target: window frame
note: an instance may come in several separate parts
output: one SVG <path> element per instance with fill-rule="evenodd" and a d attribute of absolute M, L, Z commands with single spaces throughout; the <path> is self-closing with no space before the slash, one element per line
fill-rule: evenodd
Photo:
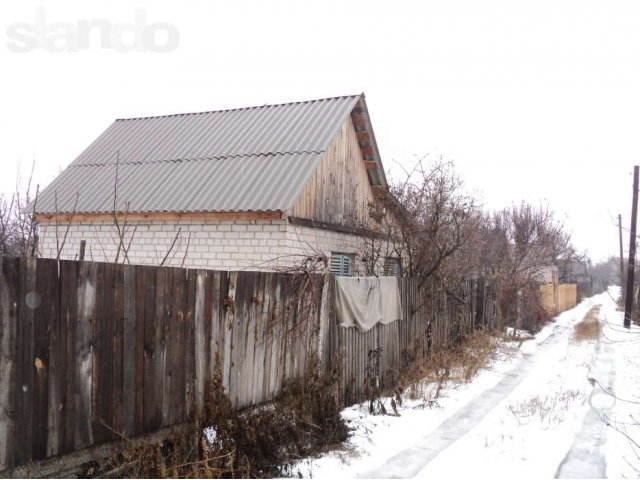
<path fill-rule="evenodd" d="M 384 258 L 384 263 L 383 270 L 384 276 L 391 276 L 402 277 L 402 259 L 399 257 L 393 257 L 389 256 Z"/>
<path fill-rule="evenodd" d="M 336 276 L 353 276 L 353 273 L 355 261 L 355 256 L 356 255 L 342 252 L 331 252 L 330 263 L 329 268 L 331 273 L 332 273 Z"/>

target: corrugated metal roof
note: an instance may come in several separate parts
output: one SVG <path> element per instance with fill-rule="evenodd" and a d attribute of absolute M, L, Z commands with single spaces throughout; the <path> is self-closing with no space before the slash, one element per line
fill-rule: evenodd
<path fill-rule="evenodd" d="M 129 212 L 169 212 L 284 211 L 292 206 L 340 126 L 363 96 L 357 95 L 293 103 L 219 111 L 117 120 L 39 195 L 37 213 L 71 213 L 78 194 L 76 213 L 108 213 L 113 211 L 114 181 L 118 178 L 117 209 L 122 211 L 125 201 L 129 201 Z"/>

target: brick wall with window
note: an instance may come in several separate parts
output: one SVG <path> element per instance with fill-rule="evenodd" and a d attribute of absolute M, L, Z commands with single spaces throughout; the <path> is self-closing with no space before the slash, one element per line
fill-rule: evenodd
<path fill-rule="evenodd" d="M 146 221 L 128 222 L 123 243 L 129 247 L 129 260 L 131 264 L 160 265 L 176 237 L 178 238 L 165 266 L 183 266 L 188 268 L 266 270 L 298 264 L 305 256 L 321 253 L 331 260 L 333 252 L 350 257 L 349 275 L 364 275 L 365 269 L 362 263 L 363 239 L 356 235 L 292 224 L 283 220 L 194 221 L 167 222 L 161 221 Z M 97 221 L 90 223 L 74 223 L 67 229 L 67 225 L 42 222 L 39 226 L 39 253 L 41 257 L 56 258 L 57 246 L 62 244 L 65 233 L 67 237 L 60 258 L 73 260 L 78 258 L 81 239 L 87 242 L 85 257 L 87 261 L 113 262 L 118 248 L 118 231 L 112 221 Z M 384 274 L 384 261 L 377 268 L 379 274 Z M 120 262 L 124 258 L 121 251 Z"/>

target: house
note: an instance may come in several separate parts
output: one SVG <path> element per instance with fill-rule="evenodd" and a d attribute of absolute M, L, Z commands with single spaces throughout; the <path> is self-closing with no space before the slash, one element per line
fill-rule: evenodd
<path fill-rule="evenodd" d="M 217 269 L 269 269 L 286 267 L 321 252 L 325 254 L 334 273 L 349 275 L 363 270 L 362 256 L 369 205 L 375 201 L 377 191 L 385 191 L 387 184 L 364 94 L 291 103 L 228 110 L 117 120 L 85 150 L 39 195 L 36 207 L 40 256 L 77 260 L 83 242 L 86 260 Z M 399 256 L 387 247 L 388 254 L 378 262 L 389 271 L 399 272 Z"/>
<path fill-rule="evenodd" d="M 534 276 L 534 280 L 538 283 L 543 285 L 548 284 L 554 284 L 554 285 L 559 283 L 558 276 L 558 268 L 554 265 L 546 265 L 548 266 L 536 267 L 536 272 Z"/>
<path fill-rule="evenodd" d="M 573 259 L 558 259 L 559 277 L 560 283 L 577 284 L 578 286 L 578 298 L 593 296 L 593 278 L 590 272 L 589 260 L 584 261 Z"/>

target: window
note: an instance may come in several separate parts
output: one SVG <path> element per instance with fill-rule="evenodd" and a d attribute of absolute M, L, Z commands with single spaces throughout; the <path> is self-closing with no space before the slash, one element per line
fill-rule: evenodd
<path fill-rule="evenodd" d="M 343 253 L 331 252 L 330 272 L 337 276 L 351 276 L 353 269 L 353 255 Z"/>
<path fill-rule="evenodd" d="M 401 262 L 400 258 L 392 257 L 386 257 L 384 265 L 384 276 L 401 276 Z"/>

